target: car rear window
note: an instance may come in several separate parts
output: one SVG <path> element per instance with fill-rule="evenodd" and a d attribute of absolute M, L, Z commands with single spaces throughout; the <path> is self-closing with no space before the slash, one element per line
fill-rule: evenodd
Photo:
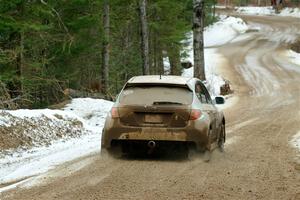
<path fill-rule="evenodd" d="M 173 104 L 184 105 L 191 104 L 193 99 L 193 93 L 187 88 L 182 87 L 160 86 L 135 86 L 133 87 L 129 87 L 124 89 L 120 95 L 119 98 L 119 102 L 122 104 L 131 105 L 129 104 L 140 105 L 154 105 Z"/>

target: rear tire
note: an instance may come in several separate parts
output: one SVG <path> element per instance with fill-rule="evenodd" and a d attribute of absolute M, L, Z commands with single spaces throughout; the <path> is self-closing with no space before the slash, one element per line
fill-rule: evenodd
<path fill-rule="evenodd" d="M 218 147 L 220 151 L 220 152 L 224 152 L 225 136 L 226 138 L 225 125 L 223 124 L 222 123 L 220 133 L 218 141 Z"/>
<path fill-rule="evenodd" d="M 208 141 L 207 144 L 203 157 L 204 162 L 208 162 L 211 160 L 212 144 L 211 146 L 212 141 L 211 136 L 212 134 L 212 130 L 210 129 L 208 137 Z"/>

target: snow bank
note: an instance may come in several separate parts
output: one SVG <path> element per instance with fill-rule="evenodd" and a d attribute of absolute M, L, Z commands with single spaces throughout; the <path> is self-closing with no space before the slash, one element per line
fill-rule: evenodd
<path fill-rule="evenodd" d="M 1 154 L 0 157 L 12 151 L 28 149 L 35 147 L 49 145 L 54 141 L 64 139 L 66 140 L 70 138 L 79 137 L 86 134 L 101 132 L 106 115 L 111 106 L 112 102 L 96 99 L 84 98 L 86 99 L 74 99 L 71 104 L 67 105 L 64 110 L 52 110 L 48 109 L 32 110 L 23 109 L 12 111 L 0 111 L 0 133 L 1 131 L 0 150 Z"/>
<path fill-rule="evenodd" d="M 0 183 L 6 183 L 37 175 L 47 171 L 52 168 L 67 161 L 96 152 L 100 152 L 101 134 L 107 112 L 111 109 L 113 102 L 97 99 L 83 98 L 85 99 L 75 99 L 62 110 L 51 110 L 47 109 L 41 110 L 27 110 L 5 111 L 0 111 L 0 127 L 1 137 L 4 133 L 13 133 L 17 127 L 19 131 L 14 137 L 21 137 L 22 141 L 28 137 L 32 141 L 31 145 L 24 145 L 22 142 L 18 148 L 12 148 L 2 152 L 0 159 Z M 8 188 L 0 188 L 0 192 Z M 8 130 L 7 132 L 3 131 Z"/>
<path fill-rule="evenodd" d="M 281 16 L 285 16 L 294 17 L 300 18 L 300 9 L 298 8 L 284 8 L 280 13 L 279 15 Z"/>
<path fill-rule="evenodd" d="M 244 33 L 248 30 L 248 26 L 247 25 L 241 18 L 231 17 L 221 15 L 220 17 L 220 21 L 217 22 L 212 25 L 208 26 L 205 30 L 204 35 L 204 43 L 205 47 L 219 46 L 224 44 L 227 43 L 233 39 L 238 35 L 242 33 Z"/>
<path fill-rule="evenodd" d="M 27 110 L 5 111 L 0 111 L 0 130 L 1 134 L 0 147 L 0 151 L 1 153 L 0 158 L 8 151 L 12 150 L 13 151 L 17 149 L 28 149 L 34 146 L 50 145 L 53 140 L 64 139 L 76 137 L 86 133 L 84 126 L 80 118 L 73 114 L 74 113 L 69 113 L 58 110 L 50 110 L 47 109 L 43 110 Z"/>
<path fill-rule="evenodd" d="M 90 129 L 93 131 L 97 131 L 102 130 L 102 126 L 104 123 L 107 113 L 110 110 L 113 103 L 111 101 L 107 101 L 102 99 L 80 98 L 77 98 L 79 99 L 73 99 L 72 102 L 65 107 L 64 110 L 74 114 L 79 117 L 83 119 L 84 123 L 86 124 L 85 128 L 89 130 Z"/>
<path fill-rule="evenodd" d="M 292 17 L 296 17 L 300 18 L 300 9 L 298 8 L 285 8 L 281 10 L 279 14 L 276 14 L 275 10 L 271 7 L 236 7 L 236 10 L 238 13 L 250 15 L 272 15 L 281 16 Z"/>
<path fill-rule="evenodd" d="M 289 61 L 295 64 L 300 66 L 300 53 L 294 52 L 296 51 L 288 50 L 286 53 L 287 58 L 288 56 Z"/>
<path fill-rule="evenodd" d="M 222 55 L 218 53 L 216 48 L 211 47 L 222 45 L 231 41 L 235 39 L 239 35 L 247 31 L 248 27 L 246 23 L 240 18 L 224 16 L 220 16 L 220 19 L 221 20 L 206 28 L 204 34 L 205 54 L 205 69 L 208 88 L 212 96 L 216 96 L 220 95 L 220 88 L 225 82 L 223 78 L 217 72 L 218 68 L 222 66 L 225 59 Z M 191 31 L 187 35 L 187 40 L 184 40 L 185 47 L 181 53 L 187 56 L 182 58 L 182 62 L 190 62 L 194 65 L 193 46 L 193 35 Z M 182 70 L 182 76 L 187 77 L 193 77 L 194 68 L 192 66 L 191 68 Z"/>
<path fill-rule="evenodd" d="M 275 9 L 274 11 L 273 7 L 269 6 L 270 7 L 236 7 L 236 11 L 239 13 L 251 15 L 274 15 L 275 13 Z"/>
<path fill-rule="evenodd" d="M 55 167 L 55 166 L 77 158 L 85 156 L 100 151 L 100 134 L 90 134 L 81 136 L 80 138 L 70 138 L 67 140 L 54 141 L 49 147 L 44 146 L 40 147 L 35 147 L 29 150 L 20 152 L 15 152 L 11 155 L 6 155 L 4 158 L 0 159 L 0 164 L 1 168 L 0 173 L 0 184 L 5 183 L 13 182 L 16 180 L 20 180 L 36 176 L 45 172 Z M 9 188 L 0 188 L 0 192 Z"/>

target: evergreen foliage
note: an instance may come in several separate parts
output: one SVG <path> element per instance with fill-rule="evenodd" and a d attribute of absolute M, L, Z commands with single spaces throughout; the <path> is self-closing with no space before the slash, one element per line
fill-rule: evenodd
<path fill-rule="evenodd" d="M 68 1 L 46 0 L 0 0 L 0 83 L 5 86 L 11 98 L 22 97 L 18 104 L 23 107 L 42 107 L 59 102 L 64 98 L 64 89 L 69 88 L 77 90 L 92 92 L 99 92 L 100 88 L 102 56 L 101 51 L 103 43 L 103 0 L 76 0 Z M 137 0 L 110 0 L 110 38 L 109 91 L 111 96 L 117 94 L 122 86 L 130 77 L 142 74 L 142 61 L 140 49 L 140 26 Z M 162 74 L 162 57 L 169 56 L 176 69 L 171 73 L 180 74 L 180 59 L 179 54 L 183 44 L 181 42 L 192 27 L 192 0 L 148 0 L 147 9 L 147 15 L 149 26 L 150 64 L 151 74 Z M 217 1 L 209 0 L 206 4 L 206 24 L 212 23 L 215 19 L 213 6 Z"/>

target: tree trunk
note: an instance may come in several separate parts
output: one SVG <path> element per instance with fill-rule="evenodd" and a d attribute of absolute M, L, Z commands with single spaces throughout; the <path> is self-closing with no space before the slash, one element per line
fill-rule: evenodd
<path fill-rule="evenodd" d="M 109 70 L 109 52 L 110 44 L 109 40 L 110 28 L 109 9 L 109 0 L 105 0 L 103 9 L 104 13 L 103 17 L 104 33 L 103 45 L 102 54 L 102 64 L 101 79 L 102 93 L 106 95 L 108 92 L 108 88 Z"/>
<path fill-rule="evenodd" d="M 168 55 L 170 63 L 170 75 L 180 75 L 181 62 L 180 59 L 180 49 L 178 47 L 170 45 L 170 47 L 172 48 L 168 49 Z"/>
<path fill-rule="evenodd" d="M 204 51 L 204 41 L 203 37 L 204 23 L 204 0 L 193 0 L 193 34 L 194 40 L 193 38 L 194 56 L 194 77 L 201 79 L 199 80 L 204 80 L 206 79 L 205 74 Z"/>
<path fill-rule="evenodd" d="M 143 73 L 144 75 L 148 75 L 150 74 L 149 61 L 149 43 L 148 28 L 146 10 L 146 0 L 140 0 L 139 3 L 139 9 L 141 28 L 141 48 L 142 52 L 143 68 Z"/>
<path fill-rule="evenodd" d="M 213 9 L 213 17 L 215 20 L 216 12 L 216 2 L 214 0 Z"/>
<path fill-rule="evenodd" d="M 158 67 L 158 53 L 159 49 L 158 51 L 157 38 L 157 34 L 155 30 L 152 37 L 153 39 L 153 49 L 152 47 L 153 51 L 152 55 L 153 59 L 153 65 L 152 69 L 153 67 L 152 71 L 155 72 L 152 74 L 159 74 Z"/>
<path fill-rule="evenodd" d="M 159 49 L 158 56 L 157 64 L 158 66 L 158 72 L 160 75 L 164 75 L 165 72 L 164 71 L 163 55 L 163 53 L 162 49 Z"/>
<path fill-rule="evenodd" d="M 153 68 L 155 69 L 151 70 L 157 75 L 164 75 L 163 57 L 162 48 L 162 47 L 159 41 L 159 36 L 158 32 L 155 31 L 153 34 L 152 39 L 153 37 L 153 55 L 154 59 Z"/>
<path fill-rule="evenodd" d="M 225 6 L 226 8 L 229 7 L 230 4 L 230 0 L 225 0 Z M 216 1 L 216 3 L 217 3 L 217 2 Z"/>

